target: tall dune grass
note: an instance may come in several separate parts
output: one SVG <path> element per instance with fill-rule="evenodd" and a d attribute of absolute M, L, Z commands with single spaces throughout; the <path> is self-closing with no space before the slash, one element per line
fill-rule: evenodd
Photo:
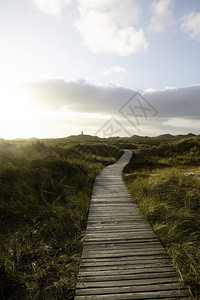
<path fill-rule="evenodd" d="M 197 163 L 199 159 L 197 151 L 195 160 L 191 156 L 191 149 L 185 145 L 185 152 L 183 161 L 183 151 L 180 153 L 174 150 L 173 157 L 173 166 L 171 166 L 171 158 L 164 152 L 170 150 L 169 145 L 162 145 L 158 148 L 163 150 L 160 154 L 151 148 L 147 151 L 133 157 L 129 165 L 125 168 L 124 179 L 135 200 L 138 204 L 147 220 L 150 224 L 173 261 L 173 263 L 180 275 L 181 280 L 187 285 L 194 299 L 200 299 L 200 205 L 200 178 L 196 175 L 185 176 L 185 170 L 192 168 L 193 171 L 200 169 Z M 163 157 L 165 157 L 165 165 L 160 163 Z M 154 158 L 153 152 L 156 154 Z M 195 161 L 195 166 L 192 162 Z"/>
<path fill-rule="evenodd" d="M 0 140 L 0 228 L 1 232 L 0 243 L 0 299 L 20 300 L 27 299 L 43 300 L 73 299 L 82 246 L 82 242 L 87 222 L 87 217 L 91 193 L 94 179 L 97 174 L 105 165 L 115 162 L 121 153 L 117 147 L 100 142 L 96 143 L 56 143 L 46 143 L 39 141 L 29 141 L 11 142 Z M 66 187 L 72 187 L 77 193 L 68 194 L 54 203 L 49 195 L 57 197 L 63 192 L 64 196 Z M 42 196 L 44 186 L 49 179 L 54 181 L 53 191 Z M 55 186 L 55 182 L 64 182 L 64 185 Z M 49 189 L 47 184 L 44 189 Z"/>

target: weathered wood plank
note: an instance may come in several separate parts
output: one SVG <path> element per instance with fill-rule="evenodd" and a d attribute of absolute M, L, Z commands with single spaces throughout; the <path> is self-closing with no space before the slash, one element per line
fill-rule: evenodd
<path fill-rule="evenodd" d="M 108 287 L 88 288 L 89 289 L 82 288 L 78 288 L 77 293 L 77 295 L 98 295 L 102 294 L 102 295 L 106 294 L 121 293 L 130 293 L 143 292 L 148 291 L 146 292 L 155 291 L 166 291 L 179 290 L 180 288 L 180 284 L 175 282 L 176 283 L 168 283 L 145 285 L 138 285 L 124 286 L 116 287 L 118 286 L 112 287 Z"/>
<path fill-rule="evenodd" d="M 111 281 L 85 282 L 84 283 L 80 282 L 77 285 L 78 288 L 92 288 L 105 287 L 109 287 L 132 286 L 140 286 L 152 284 L 167 283 L 177 282 L 177 278 L 175 277 L 171 277 L 167 278 L 158 278 L 142 279 L 129 280 L 128 278 L 127 280 Z"/>
<path fill-rule="evenodd" d="M 125 244 L 125 245 L 116 244 L 115 246 L 111 244 L 111 245 L 108 244 L 105 250 L 105 244 L 97 246 L 96 244 L 92 245 L 85 245 L 84 250 L 97 251 L 101 251 L 118 250 L 123 250 L 128 249 L 129 251 L 135 249 L 141 249 L 141 243 L 139 244 L 135 243 L 130 243 L 129 245 Z M 156 243 L 152 244 L 150 244 L 145 246 L 145 249 L 150 249 L 148 250 L 155 249 L 163 249 L 161 245 Z"/>
<path fill-rule="evenodd" d="M 89 257 L 93 258 L 104 257 L 120 257 L 129 256 L 127 257 L 136 256 L 141 256 L 148 255 L 146 256 L 157 254 L 165 254 L 164 250 L 163 249 L 161 250 L 159 249 L 158 251 L 157 248 L 154 252 L 154 250 L 144 249 L 141 251 L 140 249 L 136 249 L 138 250 L 130 251 L 131 250 L 123 251 L 119 250 L 119 251 L 98 251 L 87 251 L 83 252 L 83 257 Z"/>
<path fill-rule="evenodd" d="M 106 281 L 104 282 L 113 281 L 118 281 L 118 282 L 122 280 L 131 280 L 148 279 L 167 278 L 171 278 L 175 277 L 177 280 L 177 273 L 174 271 L 170 271 L 161 274 L 160 272 L 156 273 L 149 273 L 131 274 L 123 274 L 100 276 L 91 276 L 83 277 L 83 278 L 80 276 L 79 275 L 78 282 L 84 282 L 82 283 L 89 282 L 97 282 Z"/>
<path fill-rule="evenodd" d="M 165 299 L 190 299 L 188 291 L 179 283 L 179 279 L 166 252 L 142 214 L 129 192 L 122 179 L 122 171 L 124 167 L 128 162 L 132 155 L 130 151 L 126 151 L 118 162 L 103 169 L 102 171 L 96 178 L 92 194 L 87 227 L 76 291 L 75 296 L 75 300 L 88 299 L 106 299 Z"/>
<path fill-rule="evenodd" d="M 139 269 L 145 269 L 145 268 L 149 270 L 150 268 L 154 270 L 154 271 L 158 269 L 157 268 L 160 270 L 161 268 L 165 268 L 165 270 L 169 268 L 170 267 L 168 263 L 167 262 L 164 264 L 160 263 L 148 264 L 134 264 L 130 263 L 130 264 L 117 265 L 111 266 L 109 267 L 109 271 L 112 270 L 123 270 L 132 269 L 130 270 Z M 88 272 L 92 271 L 93 272 L 100 271 L 104 271 L 108 270 L 108 266 L 103 266 L 103 265 L 101 266 L 90 266 L 84 267 L 86 266 L 81 266 L 80 271 L 81 272 Z M 171 267 L 173 271 L 173 267 L 171 265 Z M 163 270 L 164 272 L 164 269 Z"/>
<path fill-rule="evenodd" d="M 103 244 L 112 244 L 110 243 L 114 244 L 125 243 L 144 242 L 148 242 L 149 243 L 153 241 L 157 241 L 157 239 L 155 238 L 140 238 L 136 237 L 135 239 L 132 237 L 128 239 L 114 240 L 116 239 L 108 240 L 110 239 L 106 240 L 107 239 L 101 240 L 91 240 L 85 241 L 85 244 L 89 245 L 90 244 L 97 244 L 97 245 L 105 243 Z"/>
<path fill-rule="evenodd" d="M 149 265 L 153 264 L 154 265 L 166 265 L 164 264 L 168 265 L 170 264 L 169 259 L 167 259 L 163 257 L 164 258 L 155 258 L 150 261 L 148 260 L 149 261 L 142 259 L 144 260 L 130 260 L 132 259 L 123 260 L 117 261 L 119 260 L 114 260 L 104 261 L 103 259 L 98 262 L 94 259 L 83 260 L 80 267 L 81 268 L 94 266 L 95 267 L 107 266 L 106 267 L 110 266 L 110 267 L 114 266 L 133 265 L 137 265 L 139 266 L 144 264 L 144 263 Z"/>
<path fill-rule="evenodd" d="M 151 267 L 146 267 L 134 269 L 132 267 L 131 271 L 130 269 L 125 269 L 125 268 L 121 270 L 119 269 L 114 270 L 110 270 L 110 268 L 106 270 L 94 271 L 92 269 L 89 271 L 84 271 L 81 268 L 79 273 L 82 278 L 86 276 L 97 276 L 116 275 L 122 275 L 133 274 L 152 273 L 159 273 L 168 272 L 172 272 L 173 270 L 171 266 L 166 266 L 164 267 L 157 267 L 159 268 Z"/>
<path fill-rule="evenodd" d="M 115 300 L 121 299 L 120 300 L 126 299 L 124 300 L 130 299 L 134 300 L 135 299 L 164 299 L 166 300 L 166 296 L 168 299 L 171 295 L 171 299 L 176 300 L 176 299 L 180 299 L 180 297 L 186 296 L 186 299 L 190 299 L 191 298 L 187 295 L 187 291 L 182 289 L 182 290 L 161 291 L 143 292 L 123 293 L 116 294 L 118 293 L 102 295 L 86 295 L 88 296 L 80 295 L 82 296 L 77 295 L 75 299 L 80 300 L 91 300 L 89 299 L 94 300 L 106 300 L 110 299 Z"/>
<path fill-rule="evenodd" d="M 129 232 L 129 231 L 134 234 L 134 233 L 139 232 L 147 233 L 152 231 L 151 228 L 148 228 L 137 225 L 139 226 L 136 228 L 129 226 L 116 226 L 116 227 L 111 225 L 110 226 L 92 227 L 88 227 L 87 229 L 87 233 L 92 232 L 124 232 Z"/>
<path fill-rule="evenodd" d="M 101 236 L 103 237 L 86 236 L 86 240 L 85 241 L 87 242 L 94 241 L 92 242 L 97 241 L 95 242 L 105 241 L 103 242 L 110 241 L 108 242 L 112 241 L 115 242 L 113 241 L 118 241 L 118 242 L 120 241 L 135 240 L 133 239 L 138 240 L 150 239 L 154 238 L 152 234 L 152 236 L 144 235 L 145 234 L 141 235 L 135 235 L 132 237 L 131 235 L 131 237 L 127 235 L 128 236 L 122 236 L 124 235 L 118 236 Z M 156 241 L 156 238 L 155 239 Z"/>
<path fill-rule="evenodd" d="M 96 222 L 94 221 L 89 224 L 88 225 L 88 231 L 91 230 L 95 232 L 95 230 L 99 231 L 110 230 L 116 230 L 131 229 L 137 232 L 138 231 L 140 231 L 140 229 L 145 232 L 149 230 L 152 231 L 151 227 L 149 226 L 148 226 L 141 221 L 141 222 L 137 220 L 137 221 L 132 220 L 134 221 L 130 222 L 125 222 L 121 221 L 117 223 L 117 221 L 107 222 L 109 221 L 105 222 L 100 221 Z"/>

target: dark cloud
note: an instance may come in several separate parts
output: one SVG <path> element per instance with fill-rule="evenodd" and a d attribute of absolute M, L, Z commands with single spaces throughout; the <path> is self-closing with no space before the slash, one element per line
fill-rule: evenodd
<path fill-rule="evenodd" d="M 159 113 L 159 117 L 176 118 L 196 118 L 198 119 L 200 115 L 200 85 L 191 86 L 174 88 L 169 88 L 162 91 L 157 91 L 149 93 L 145 93 L 144 95 L 153 106 L 155 106 Z"/>
<path fill-rule="evenodd" d="M 60 110 L 64 108 L 77 112 L 98 113 L 117 115 L 120 108 L 135 92 L 134 90 L 124 88 L 115 86 L 112 87 L 108 86 L 100 86 L 92 85 L 82 80 L 78 81 L 52 80 L 46 80 L 48 81 L 30 83 L 24 84 L 23 87 L 27 92 L 32 94 L 35 100 L 39 103 L 44 105 L 48 110 Z M 200 115 L 200 85 L 193 86 L 174 88 L 168 88 L 162 91 L 146 92 L 142 94 L 145 99 L 158 111 L 157 117 L 165 119 L 174 118 L 179 118 L 198 119 Z"/>
<path fill-rule="evenodd" d="M 97 86 L 89 84 L 82 80 L 75 82 L 76 81 L 53 80 L 48 80 L 48 81 L 29 83 L 23 85 L 23 89 L 24 89 L 34 97 L 35 101 L 39 102 L 45 106 L 49 109 L 55 110 L 59 110 L 65 107 L 73 111 L 83 112 L 100 113 L 113 113 L 121 107 L 121 106 L 128 98 L 134 91 L 123 88 L 116 87 Z"/>
<path fill-rule="evenodd" d="M 65 107 L 73 111 L 83 112 L 100 113 L 115 113 L 128 98 L 134 91 L 123 88 L 116 87 L 97 86 L 89 84 L 82 80 L 78 81 L 48 80 L 48 81 L 28 83 L 23 85 L 23 89 L 24 89 L 34 97 L 35 101 L 39 102 L 45 106 L 49 109 L 55 110 L 59 110 Z"/>

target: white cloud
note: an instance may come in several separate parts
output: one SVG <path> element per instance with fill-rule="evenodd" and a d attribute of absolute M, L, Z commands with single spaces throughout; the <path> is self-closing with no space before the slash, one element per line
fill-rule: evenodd
<path fill-rule="evenodd" d="M 118 74 L 126 74 L 127 72 L 127 70 L 126 69 L 119 66 L 114 66 L 112 67 L 107 69 L 102 72 L 101 74 L 107 76 L 107 75 Z"/>
<path fill-rule="evenodd" d="M 117 54 L 123 56 L 127 56 L 133 53 L 147 50 L 148 46 L 142 29 L 136 30 L 133 26 L 138 20 L 140 11 L 136 1 L 132 0 L 94 0 L 79 0 L 78 11 L 79 9 L 79 16 L 75 23 L 76 28 L 83 36 L 85 45 L 94 52 L 108 52 Z"/>
<path fill-rule="evenodd" d="M 188 34 L 191 38 L 195 40 L 200 41 L 200 12 L 192 12 L 187 15 L 184 15 L 182 19 L 181 29 Z"/>
<path fill-rule="evenodd" d="M 163 122 L 164 125 L 168 125 L 172 127 L 177 127 L 188 128 L 192 128 L 198 130 L 199 130 L 200 126 L 200 120 L 198 119 L 191 119 L 175 118 L 171 118 Z"/>
<path fill-rule="evenodd" d="M 156 91 L 156 90 L 152 88 L 149 88 L 144 91 L 146 93 L 152 93 Z"/>
<path fill-rule="evenodd" d="M 161 0 L 157 2 L 153 1 L 151 9 L 153 14 L 149 27 L 150 30 L 157 33 L 160 32 L 162 32 L 168 26 L 173 24 L 174 22 L 174 18 L 172 8 L 172 4 L 173 4 L 172 0 Z"/>
<path fill-rule="evenodd" d="M 40 10 L 45 13 L 51 15 L 56 16 L 60 16 L 61 14 L 62 9 L 66 6 L 71 3 L 71 0 L 33 0 L 33 1 Z"/>

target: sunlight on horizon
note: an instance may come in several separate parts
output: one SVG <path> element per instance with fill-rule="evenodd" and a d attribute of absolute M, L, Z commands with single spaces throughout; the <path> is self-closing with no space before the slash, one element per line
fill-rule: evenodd
<path fill-rule="evenodd" d="M 6 139 L 13 139 L 20 138 L 24 139 L 31 138 L 55 138 L 64 137 L 75 134 L 80 134 L 82 130 L 87 131 L 88 134 L 92 134 L 96 129 L 92 128 L 91 133 L 85 124 L 93 122 L 95 120 L 101 124 L 103 120 L 107 120 L 110 116 L 106 114 L 104 115 L 92 113 L 86 113 L 70 111 L 64 108 L 60 110 L 49 110 L 28 90 L 24 90 L 20 85 L 4 83 L 4 86 L 0 88 L 1 117 L 0 124 L 0 137 Z M 77 124 L 77 118 L 79 121 Z"/>
<path fill-rule="evenodd" d="M 0 132 L 0 136 L 6 139 L 23 138 L 29 138 L 34 130 L 35 125 L 37 125 L 37 117 L 41 114 L 41 110 L 39 106 L 35 104 L 33 98 L 32 100 L 31 95 L 26 94 L 17 84 L 12 84 L 4 83 L 3 87 L 0 88 L 1 113 L 1 118 L 0 125 L 1 123 Z M 38 131 L 41 133 L 42 129 L 41 127 Z"/>

